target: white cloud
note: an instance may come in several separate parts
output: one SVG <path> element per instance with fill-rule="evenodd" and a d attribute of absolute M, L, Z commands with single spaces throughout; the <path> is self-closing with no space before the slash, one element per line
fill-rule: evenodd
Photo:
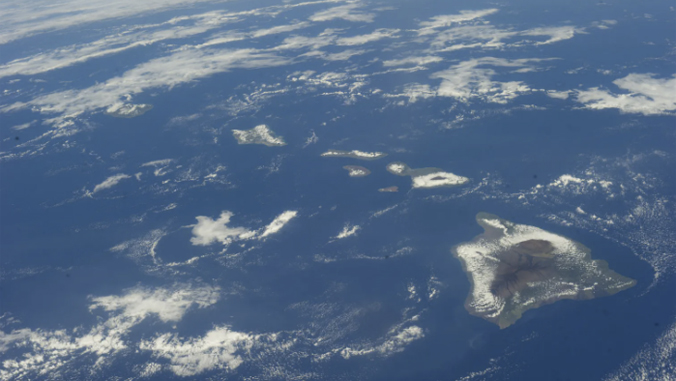
<path fill-rule="evenodd" d="M 90 310 L 102 309 L 109 312 L 114 312 L 127 318 L 138 319 L 143 319 L 153 314 L 157 315 L 162 322 L 176 322 L 181 320 L 188 309 L 195 305 L 200 309 L 215 304 L 219 298 L 219 289 L 212 287 L 193 287 L 189 285 L 177 285 L 171 288 L 160 288 L 154 289 L 138 287 L 127 290 L 125 294 L 120 296 L 114 295 L 91 298 Z"/>
<path fill-rule="evenodd" d="M 552 98 L 565 100 L 569 98 L 571 92 L 567 91 L 562 91 L 548 90 L 547 92 L 546 90 L 546 95 Z"/>
<path fill-rule="evenodd" d="M 306 22 L 296 22 L 298 23 L 277 26 L 269 28 L 256 30 L 250 33 L 251 37 L 256 38 L 282 33 L 288 32 L 296 30 L 305 28 L 311 25 L 310 23 Z"/>
<path fill-rule="evenodd" d="M 5 43 L 32 35 L 49 31 L 64 29 L 78 25 L 116 18 L 121 18 L 148 13 L 164 11 L 171 8 L 186 7 L 196 3 L 206 2 L 211 0 L 150 0 L 146 1 L 124 0 L 115 1 L 93 0 L 63 0 L 57 4 L 48 0 L 34 0 L 29 2 L 17 1 L 6 1 L 0 2 L 0 45 Z"/>
<path fill-rule="evenodd" d="M 410 57 L 399 59 L 387 60 L 383 61 L 383 66 L 388 67 L 402 66 L 411 64 L 416 65 L 426 65 L 431 63 L 435 63 L 443 61 L 443 57 L 433 56 L 423 56 L 419 57 Z"/>
<path fill-rule="evenodd" d="M 392 29 L 380 28 L 369 34 L 352 36 L 348 37 L 339 38 L 335 41 L 337 45 L 349 46 L 362 45 L 371 42 L 380 40 L 384 38 L 394 38 L 399 29 Z"/>
<path fill-rule="evenodd" d="M 424 337 L 424 331 L 419 327 L 414 325 L 403 329 L 390 331 L 387 338 L 381 344 L 374 346 L 369 346 L 357 349 L 347 347 L 341 350 L 340 354 L 343 358 L 348 359 L 354 356 L 360 356 L 372 354 L 378 354 L 382 356 L 389 356 L 395 353 L 402 352 L 409 343 Z"/>
<path fill-rule="evenodd" d="M 253 239 L 261 240 L 280 231 L 289 221 L 297 216 L 297 211 L 285 211 L 278 216 L 269 224 L 265 227 L 257 230 L 252 230 L 242 227 L 232 227 L 228 226 L 231 218 L 234 214 L 228 211 L 223 211 L 218 219 L 214 220 L 207 216 L 197 216 L 198 223 L 193 225 L 191 241 L 193 245 L 200 245 L 205 246 L 218 242 L 227 245 L 235 241 Z"/>
<path fill-rule="evenodd" d="M 655 115 L 673 113 L 676 109 L 676 74 L 669 78 L 654 78 L 657 76 L 650 74 L 634 74 L 612 81 L 618 88 L 626 92 L 619 94 L 597 88 L 577 91 L 575 95 L 577 101 L 583 104 L 586 108 L 596 109 L 618 108 L 621 112 L 632 113 L 640 113 L 646 115 Z"/>
<path fill-rule="evenodd" d="M 349 5 L 338 6 L 317 12 L 310 17 L 310 20 L 316 22 L 327 21 L 335 19 L 341 19 L 353 22 L 373 22 L 375 14 L 363 12 L 356 10 L 362 6 L 359 4 L 347 4 Z"/>
<path fill-rule="evenodd" d="M 450 15 L 441 15 L 433 17 L 429 21 L 419 22 L 421 29 L 418 30 L 418 34 L 423 35 L 435 33 L 434 29 L 451 26 L 453 24 L 457 24 L 481 18 L 498 12 L 498 9 L 483 9 L 485 10 L 470 11 L 466 10 L 462 11 L 458 14 Z"/>
<path fill-rule="evenodd" d="M 571 26 L 563 26 L 559 27 L 544 27 L 531 29 L 521 32 L 520 31 L 520 35 L 531 36 L 545 36 L 550 37 L 544 41 L 538 42 L 534 45 L 543 45 L 561 41 L 573 38 L 576 33 L 581 33 L 584 31 L 582 29 Z"/>
<path fill-rule="evenodd" d="M 128 71 L 121 76 L 112 78 L 105 82 L 84 89 L 70 90 L 40 96 L 26 103 L 18 103 L 5 107 L 0 111 L 12 111 L 30 106 L 43 113 L 59 113 L 65 116 L 74 116 L 108 107 L 119 102 L 123 98 L 128 98 L 149 89 L 161 87 L 172 87 L 221 72 L 237 68 L 249 69 L 278 66 L 289 63 L 289 59 L 283 58 L 270 53 L 265 53 L 252 49 L 228 50 L 187 49 L 177 51 L 167 56 L 154 59 L 144 63 Z M 58 118 L 54 121 L 62 120 Z"/>
<path fill-rule="evenodd" d="M 165 166 L 170 164 L 173 160 L 174 159 L 159 159 L 161 160 L 156 160 L 148 162 L 142 164 L 141 167 L 146 167 L 153 166 L 151 167 Z"/>
<path fill-rule="evenodd" d="M 423 99 L 432 98 L 437 96 L 437 91 L 432 89 L 431 89 L 430 85 L 424 84 L 413 83 L 405 85 L 402 92 L 394 94 L 384 94 L 383 96 L 387 98 L 391 98 L 400 97 L 408 98 L 408 102 L 415 103 L 419 99 Z"/>
<path fill-rule="evenodd" d="M 329 61 L 345 61 L 349 59 L 354 56 L 361 55 L 368 52 L 368 50 L 348 49 L 341 52 L 335 53 L 327 53 L 320 51 L 312 51 L 305 54 L 303 56 L 320 58 Z"/>
<path fill-rule="evenodd" d="M 282 229 L 290 220 L 294 218 L 298 215 L 298 211 L 285 211 L 274 219 L 265 229 L 259 238 L 265 238 L 270 235 L 276 233 Z"/>
<path fill-rule="evenodd" d="M 238 352 L 245 352 L 252 348 L 255 337 L 245 333 L 233 331 L 228 326 L 222 326 L 211 330 L 201 337 L 184 340 L 172 334 L 161 335 L 152 340 L 145 340 L 140 343 L 140 349 L 152 351 L 155 357 L 168 359 L 170 363 L 169 367 L 176 375 L 185 377 L 193 376 L 208 370 L 217 369 L 234 370 L 244 361 Z"/>
<path fill-rule="evenodd" d="M 11 128 L 18 131 L 26 129 L 32 126 L 37 121 L 34 121 L 14 126 Z"/>
<path fill-rule="evenodd" d="M 314 50 L 319 49 L 334 44 L 336 38 L 335 34 L 336 30 L 328 29 L 314 37 L 298 36 L 294 36 L 288 37 L 283 40 L 281 45 L 277 46 L 274 50 L 293 50 L 307 48 L 311 48 Z"/>
<path fill-rule="evenodd" d="M 435 73 L 430 78 L 443 80 L 437 90 L 437 95 L 456 98 L 462 101 L 467 101 L 472 98 L 479 98 L 486 101 L 496 103 L 504 103 L 522 94 L 530 91 L 529 87 L 524 83 L 520 81 L 499 82 L 492 79 L 497 73 L 492 69 L 484 66 L 520 68 L 528 68 L 532 63 L 542 61 L 538 59 L 522 59 L 512 60 L 490 57 L 482 58 L 462 62 L 446 70 Z"/>
<path fill-rule="evenodd" d="M 180 321 L 186 312 L 194 306 L 201 308 L 214 304 L 219 298 L 219 289 L 208 286 L 197 287 L 184 284 L 177 284 L 167 288 L 151 288 L 137 287 L 129 289 L 119 296 L 92 297 L 90 308 L 94 313 L 101 308 L 108 313 L 108 317 L 85 332 L 80 328 L 72 330 L 38 330 L 25 329 L 15 330 L 8 334 L 0 333 L 0 352 L 12 349 L 23 355 L 10 359 L 5 359 L 0 370 L 0 379 L 32 379 L 44 374 L 58 371 L 82 356 L 97 356 L 96 367 L 110 361 L 110 355 L 128 348 L 127 336 L 132 329 L 148 317 L 155 315 L 165 322 L 173 322 Z"/>
<path fill-rule="evenodd" d="M 361 229 L 362 228 L 358 225 L 354 225 L 346 224 L 338 235 L 333 238 L 337 239 L 341 239 L 356 235 L 357 231 Z"/>
<path fill-rule="evenodd" d="M 99 191 L 111 188 L 116 185 L 120 182 L 125 179 L 131 178 L 131 176 L 121 173 L 109 177 L 101 183 L 95 186 L 91 194 L 95 193 L 99 192 Z"/>
<path fill-rule="evenodd" d="M 605 376 L 604 381 L 645 380 L 673 380 L 674 372 L 674 365 L 676 362 L 676 324 L 672 323 L 654 342 L 646 345 L 630 359 L 623 364 L 620 368 L 611 374 Z"/>
<path fill-rule="evenodd" d="M 13 75 L 32 75 L 67 67 L 93 59 L 115 54 L 131 49 L 151 45 L 164 40 L 186 38 L 206 32 L 228 22 L 239 20 L 235 17 L 217 13 L 209 13 L 193 17 L 195 24 L 187 26 L 179 26 L 172 20 L 156 25 L 144 25 L 136 26 L 129 31 L 114 34 L 92 42 L 62 47 L 55 49 L 41 52 L 32 56 L 14 60 L 0 66 L 0 78 Z M 168 27 L 161 30 L 152 32 L 143 30 L 152 27 Z"/>
<path fill-rule="evenodd" d="M 234 214 L 228 211 L 223 211 L 218 219 L 214 220 L 207 216 L 196 216 L 198 223 L 193 228 L 191 241 L 193 245 L 201 245 L 205 246 L 216 242 L 220 242 L 224 244 L 228 244 L 234 240 L 251 238 L 256 233 L 243 227 L 231 227 L 227 226 L 231 218 Z"/>

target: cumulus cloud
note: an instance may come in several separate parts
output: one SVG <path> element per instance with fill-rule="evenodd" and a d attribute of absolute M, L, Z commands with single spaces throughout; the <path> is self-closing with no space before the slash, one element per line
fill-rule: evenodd
<path fill-rule="evenodd" d="M 218 369 L 232 370 L 238 367 L 243 361 L 242 357 L 237 353 L 251 349 L 254 341 L 254 336 L 245 333 L 233 331 L 228 326 L 213 328 L 202 337 L 186 339 L 182 339 L 173 334 L 160 335 L 152 340 L 145 340 L 139 345 L 140 349 L 152 351 L 154 356 L 170 360 L 170 368 L 177 376 L 194 376 L 207 370 Z"/>
<path fill-rule="evenodd" d="M 187 284 L 176 284 L 166 288 L 155 288 L 135 287 L 127 290 L 121 295 L 98 297 L 91 297 L 90 311 L 96 312 L 101 309 L 108 313 L 108 317 L 92 327 L 89 331 L 77 330 L 34 330 L 26 328 L 0 334 L 0 353 L 11 349 L 23 355 L 3 361 L 3 367 L 0 371 L 0 379 L 30 379 L 59 370 L 82 356 L 98 356 L 97 367 L 109 360 L 108 356 L 128 348 L 127 336 L 133 328 L 149 317 L 154 316 L 165 322 L 176 322 L 181 320 L 186 312 L 194 306 L 202 308 L 212 305 L 219 300 L 219 291 L 218 287 L 202 286 L 194 286 Z"/>
<path fill-rule="evenodd" d="M 297 216 L 297 211 L 285 211 L 274 219 L 270 224 L 263 228 L 258 230 L 252 230 L 242 227 L 234 227 L 228 226 L 231 218 L 234 214 L 228 211 L 223 211 L 217 220 L 215 220 L 207 216 L 197 216 L 197 224 L 193 225 L 191 243 L 194 245 L 206 246 L 218 242 L 227 245 L 235 241 L 253 239 L 264 239 L 280 231 L 289 221 Z"/>
<path fill-rule="evenodd" d="M 542 61 L 538 59 L 522 59 L 512 60 L 490 57 L 478 58 L 459 63 L 446 70 L 434 73 L 430 78 L 443 80 L 437 90 L 437 95 L 456 98 L 462 101 L 467 101 L 472 98 L 476 98 L 495 103 L 504 103 L 530 90 L 526 84 L 520 81 L 499 82 L 492 79 L 498 72 L 486 66 L 499 67 L 504 67 L 520 69 L 531 67 L 532 63 Z"/>
<path fill-rule="evenodd" d="M 652 74 L 639 74 L 633 73 L 612 82 L 625 93 L 614 93 L 608 90 L 604 90 L 597 87 L 586 90 L 575 91 L 576 100 L 589 109 L 602 109 L 615 108 L 626 113 L 638 113 L 646 115 L 655 115 L 673 113 L 676 109 L 676 74 L 669 78 L 659 78 Z"/>
<path fill-rule="evenodd" d="M 109 177 L 101 183 L 95 186 L 91 194 L 96 193 L 103 190 L 111 188 L 116 185 L 120 182 L 125 179 L 131 178 L 132 177 L 126 174 L 121 173 Z"/>
<path fill-rule="evenodd" d="M 244 227 L 229 227 L 230 220 L 234 213 L 227 211 L 223 211 L 218 219 L 214 220 L 207 216 L 196 216 L 198 223 L 193 228 L 191 241 L 193 245 L 201 245 L 205 246 L 217 242 L 227 244 L 235 240 L 251 238 L 256 233 Z"/>
<path fill-rule="evenodd" d="M 177 285 L 170 288 L 160 288 L 156 289 L 137 287 L 128 290 L 122 295 L 114 295 L 91 298 L 90 310 L 102 309 L 109 312 L 114 312 L 127 318 L 136 319 L 142 319 L 154 314 L 164 322 L 176 322 L 181 320 L 188 309 L 194 305 L 200 309 L 216 303 L 219 298 L 219 289 L 212 287 L 195 287 L 188 285 Z"/>
<path fill-rule="evenodd" d="M 355 349 L 356 348 L 347 347 L 341 350 L 340 353 L 343 358 L 348 359 L 354 356 L 361 356 L 371 354 L 378 354 L 382 356 L 388 356 L 394 353 L 402 352 L 409 343 L 424 337 L 424 332 L 419 326 L 410 326 L 399 331 L 390 332 L 386 340 L 377 346 Z"/>
<path fill-rule="evenodd" d="M 317 12 L 310 17 L 310 20 L 316 22 L 327 21 L 337 19 L 341 19 L 353 22 L 373 22 L 374 17 L 375 15 L 371 13 L 367 13 L 357 10 L 362 6 L 359 4 L 347 4 L 349 5 L 338 6 Z"/>

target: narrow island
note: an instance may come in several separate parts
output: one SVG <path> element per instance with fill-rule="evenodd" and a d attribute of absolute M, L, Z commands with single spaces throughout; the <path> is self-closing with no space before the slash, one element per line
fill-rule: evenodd
<path fill-rule="evenodd" d="M 151 110 L 153 106 L 149 104 L 136 104 L 120 103 L 109 107 L 105 112 L 105 114 L 113 117 L 122 118 L 131 118 L 136 117 L 142 115 Z"/>
<path fill-rule="evenodd" d="M 273 131 L 269 129 L 266 125 L 260 125 L 248 130 L 243 130 L 233 129 L 232 131 L 233 135 L 237 140 L 239 144 L 260 144 L 272 147 L 273 146 L 285 146 L 286 143 L 281 136 L 276 136 Z"/>
<path fill-rule="evenodd" d="M 348 151 L 344 151 L 331 149 L 321 154 L 322 157 L 342 157 L 358 159 L 363 160 L 376 160 L 387 156 L 387 153 L 377 152 L 367 152 L 356 150 Z"/>
<path fill-rule="evenodd" d="M 370 170 L 366 168 L 361 166 L 351 165 L 347 165 L 342 167 L 347 170 L 350 177 L 363 177 L 368 176 L 371 172 Z"/>
<path fill-rule="evenodd" d="M 469 178 L 446 172 L 438 168 L 428 168 L 412 169 L 407 164 L 400 162 L 392 162 L 387 165 L 387 170 L 391 173 L 400 176 L 410 176 L 412 180 L 412 188 L 425 188 L 450 187 L 462 185 L 469 182 Z"/>
<path fill-rule="evenodd" d="M 398 187 L 396 186 L 389 186 L 391 187 L 387 187 L 378 189 L 379 192 L 386 192 L 384 193 L 391 192 L 398 192 Z"/>
<path fill-rule="evenodd" d="M 515 323 L 525 311 L 564 299 L 585 300 L 611 295 L 634 286 L 636 281 L 615 272 L 608 267 L 608 263 L 602 260 L 591 260 L 590 249 L 580 243 L 533 226 L 516 224 L 487 213 L 479 213 L 476 217 L 477 222 L 485 231 L 471 241 L 457 245 L 452 250 L 455 257 L 459 259 L 472 285 L 464 306 L 469 313 L 496 324 L 502 329 Z"/>

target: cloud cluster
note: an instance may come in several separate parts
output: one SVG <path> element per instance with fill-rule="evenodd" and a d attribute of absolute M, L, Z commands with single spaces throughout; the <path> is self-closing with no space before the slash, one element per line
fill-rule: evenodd
<path fill-rule="evenodd" d="M 298 215 L 297 211 L 286 211 L 279 215 L 269 224 L 263 228 L 256 230 L 252 230 L 242 227 L 235 227 L 229 226 L 231 217 L 235 214 L 229 211 L 223 211 L 217 220 L 215 220 L 207 216 L 197 216 L 197 224 L 193 225 L 191 242 L 193 245 L 204 246 L 210 245 L 217 242 L 227 245 L 235 241 L 252 239 L 261 240 L 266 238 L 280 231 L 292 219 Z"/>
<path fill-rule="evenodd" d="M 483 57 L 462 62 L 449 68 L 449 69 L 432 74 L 430 78 L 443 80 L 436 91 L 438 96 L 452 97 L 462 101 L 467 101 L 472 98 L 479 98 L 488 102 L 504 104 L 522 94 L 531 91 L 527 84 L 521 81 L 498 82 L 492 79 L 498 74 L 490 67 L 505 67 L 517 70 L 531 67 L 533 63 L 541 62 L 541 59 L 522 59 L 510 60 L 492 57 Z"/>
<path fill-rule="evenodd" d="M 232 370 L 238 367 L 244 361 L 238 352 L 245 352 L 251 349 L 255 339 L 253 335 L 235 331 L 226 326 L 211 329 L 202 337 L 183 339 L 169 333 L 160 335 L 150 340 L 144 340 L 139 345 L 139 349 L 151 351 L 155 357 L 168 359 L 170 363 L 169 368 L 174 374 L 184 377 L 196 375 L 208 370 L 219 369 Z"/>
<path fill-rule="evenodd" d="M 177 284 L 166 288 L 153 288 L 137 287 L 126 290 L 122 295 L 91 297 L 90 311 L 94 312 L 101 310 L 107 312 L 107 317 L 87 331 L 73 330 L 34 330 L 27 328 L 16 330 L 9 333 L 0 332 L 0 353 L 11 349 L 23 354 L 12 359 L 4 360 L 0 369 L 0 379 L 31 379 L 47 372 L 54 372 L 68 366 L 75 360 L 84 356 L 93 356 L 97 359 L 95 363 L 98 367 L 109 361 L 110 356 L 130 347 L 127 338 L 133 329 L 146 319 L 155 316 L 163 322 L 176 322 L 181 320 L 187 311 L 194 307 L 204 308 L 214 304 L 219 300 L 219 288 L 207 286 L 195 286 L 188 284 Z"/>

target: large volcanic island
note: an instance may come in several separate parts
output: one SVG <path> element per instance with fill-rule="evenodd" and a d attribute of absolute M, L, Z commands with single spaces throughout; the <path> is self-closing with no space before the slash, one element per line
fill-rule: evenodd
<path fill-rule="evenodd" d="M 532 226 L 516 224 L 487 213 L 479 213 L 475 218 L 485 231 L 470 242 L 463 243 L 453 248 L 454 255 L 460 260 L 472 286 L 464 306 L 471 314 L 497 324 L 501 328 L 506 328 L 516 322 L 525 311 L 564 299 L 584 300 L 611 295 L 634 286 L 636 282 L 609 269 L 606 261 L 591 259 L 590 249 L 580 243 Z"/>

